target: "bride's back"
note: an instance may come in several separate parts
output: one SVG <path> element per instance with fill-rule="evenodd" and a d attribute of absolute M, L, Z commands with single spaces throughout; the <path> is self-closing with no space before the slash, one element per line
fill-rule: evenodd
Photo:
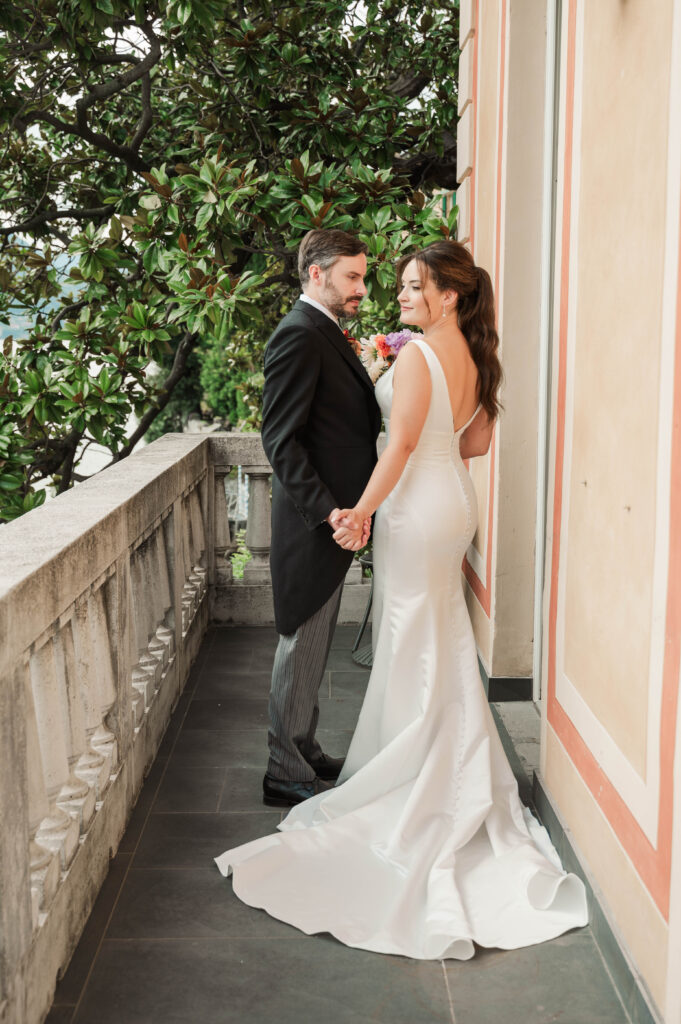
<path fill-rule="evenodd" d="M 428 339 L 428 343 L 440 362 L 446 380 L 455 431 L 472 417 L 479 403 L 479 374 L 465 338 L 458 328 L 443 330 L 439 338 Z"/>

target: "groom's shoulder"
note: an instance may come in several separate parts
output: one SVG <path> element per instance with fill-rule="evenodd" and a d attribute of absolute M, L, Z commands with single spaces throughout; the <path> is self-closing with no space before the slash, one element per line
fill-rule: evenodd
<path fill-rule="evenodd" d="M 281 319 L 268 340 L 267 347 L 278 346 L 282 344 L 297 344 L 303 347 L 314 344 L 317 329 L 313 319 L 307 315 L 307 311 L 298 303 Z"/>
<path fill-rule="evenodd" d="M 279 323 L 274 333 L 281 329 L 298 328 L 302 330 L 314 330 L 316 326 L 315 309 L 308 303 L 301 300 L 297 300 L 290 310 L 285 315 Z"/>

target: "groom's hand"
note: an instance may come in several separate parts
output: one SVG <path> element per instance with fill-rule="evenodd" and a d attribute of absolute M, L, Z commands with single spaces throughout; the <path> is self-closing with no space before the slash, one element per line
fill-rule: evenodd
<path fill-rule="evenodd" d="M 333 535 L 334 540 L 343 548 L 347 550 L 357 551 L 366 544 L 370 530 L 370 520 L 361 520 L 354 509 L 345 509 L 340 511 L 335 520 L 336 529 Z"/>

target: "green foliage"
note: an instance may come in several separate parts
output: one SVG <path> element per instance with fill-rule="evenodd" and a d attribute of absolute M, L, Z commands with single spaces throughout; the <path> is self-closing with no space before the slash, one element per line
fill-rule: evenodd
<path fill-rule="evenodd" d="M 455 214 L 444 223 L 428 201 L 436 188 L 455 188 L 457 0 L 446 0 L 424 12 L 423 3 L 394 0 L 367 3 L 325 0 L 253 1 L 174 0 L 164 6 L 142 0 L 62 0 L 58 3 L 0 2 L 0 60 L 6 72 L 0 84 L 0 193 L 0 321 L 7 335 L 0 361 L 0 517 L 13 518 L 44 500 L 46 483 L 62 491 L 75 480 L 82 452 L 94 441 L 108 448 L 114 461 L 126 456 L 147 431 L 177 426 L 192 406 L 252 429 L 258 426 L 263 343 L 296 294 L 295 253 L 301 237 L 312 227 L 339 227 L 358 232 L 370 248 L 369 298 L 352 333 L 396 327 L 394 260 L 405 250 L 451 233 Z"/>
<path fill-rule="evenodd" d="M 243 579 L 245 565 L 252 557 L 251 553 L 246 546 L 246 530 L 242 529 L 237 531 L 235 536 L 236 548 L 232 554 L 230 559 L 233 571 L 233 577 L 236 579 Z"/>

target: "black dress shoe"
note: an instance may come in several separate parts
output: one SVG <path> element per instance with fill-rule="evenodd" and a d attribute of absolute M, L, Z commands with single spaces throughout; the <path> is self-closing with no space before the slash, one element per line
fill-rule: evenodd
<path fill-rule="evenodd" d="M 339 776 L 344 764 L 344 758 L 334 758 L 322 753 L 316 759 L 308 762 L 320 779 L 335 781 Z"/>
<path fill-rule="evenodd" d="M 284 807 L 296 805 L 321 792 L 331 788 L 331 786 L 320 778 L 316 778 L 309 782 L 299 782 L 274 778 L 266 773 L 263 780 L 263 803 L 269 806 Z"/>

